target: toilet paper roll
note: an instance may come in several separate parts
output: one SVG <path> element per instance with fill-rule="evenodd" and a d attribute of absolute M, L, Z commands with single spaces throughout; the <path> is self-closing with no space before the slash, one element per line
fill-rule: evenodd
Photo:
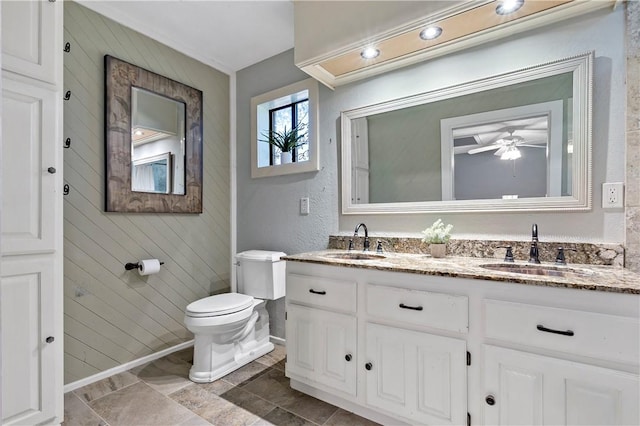
<path fill-rule="evenodd" d="M 142 276 L 159 273 L 160 269 L 160 261 L 157 259 L 147 259 L 139 261 L 139 274 Z"/>

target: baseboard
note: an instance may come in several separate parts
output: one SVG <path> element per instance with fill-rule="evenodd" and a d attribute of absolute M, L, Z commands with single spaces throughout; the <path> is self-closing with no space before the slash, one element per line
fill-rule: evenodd
<path fill-rule="evenodd" d="M 193 346 L 194 342 L 193 339 L 174 346 L 126 363 L 85 378 L 79 380 L 65 385 L 64 388 L 64 393 L 66 393 L 101 380 L 107 378 L 116 374 L 121 373 L 136 367 L 163 357 L 177 351 Z"/>
<path fill-rule="evenodd" d="M 287 345 L 286 344 L 286 339 L 285 339 L 270 335 L 270 341 L 275 344 L 283 346 Z"/>

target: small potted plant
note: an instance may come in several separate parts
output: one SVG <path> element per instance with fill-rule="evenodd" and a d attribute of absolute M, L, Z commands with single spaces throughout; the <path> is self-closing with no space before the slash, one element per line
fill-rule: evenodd
<path fill-rule="evenodd" d="M 259 141 L 269 143 L 280 150 L 281 154 L 281 164 L 292 163 L 292 153 L 294 149 L 299 147 L 306 143 L 307 133 L 306 129 L 307 125 L 304 123 L 300 122 L 289 130 L 285 125 L 283 131 L 271 130 L 261 135 L 267 139 L 262 139 Z"/>
<path fill-rule="evenodd" d="M 438 258 L 445 257 L 446 253 L 446 244 L 450 239 L 450 233 L 453 227 L 451 224 L 445 225 L 440 218 L 432 224 L 432 226 L 422 231 L 424 236 L 422 241 L 430 244 L 431 257 Z"/>

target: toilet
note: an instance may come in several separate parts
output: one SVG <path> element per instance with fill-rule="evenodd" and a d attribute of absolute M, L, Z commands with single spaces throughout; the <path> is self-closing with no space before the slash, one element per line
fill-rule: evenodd
<path fill-rule="evenodd" d="M 186 308 L 184 324 L 194 335 L 194 358 L 189 377 L 193 382 L 200 383 L 212 382 L 265 354 L 273 350 L 274 346 L 270 341 L 269 324 L 269 316 L 265 307 L 266 300 L 275 300 L 285 296 L 285 261 L 279 259 L 286 253 L 273 251 L 251 250 L 236 254 L 237 276 L 237 293 L 220 294 L 204 298 L 191 303 Z"/>

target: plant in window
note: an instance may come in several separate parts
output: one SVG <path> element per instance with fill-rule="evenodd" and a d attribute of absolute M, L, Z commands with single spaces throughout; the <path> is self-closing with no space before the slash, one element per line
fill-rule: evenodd
<path fill-rule="evenodd" d="M 284 130 L 280 131 L 273 129 L 261 135 L 267 139 L 260 139 L 261 142 L 266 142 L 276 147 L 283 153 L 291 152 L 296 148 L 300 147 L 306 143 L 307 131 L 306 132 L 307 124 L 300 122 L 289 130 L 285 125 Z"/>

